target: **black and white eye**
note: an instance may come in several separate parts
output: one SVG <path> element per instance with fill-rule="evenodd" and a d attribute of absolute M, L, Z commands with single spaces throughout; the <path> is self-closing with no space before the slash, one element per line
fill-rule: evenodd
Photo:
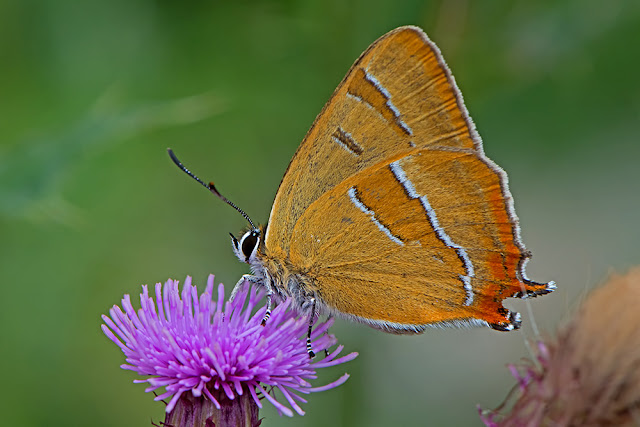
<path fill-rule="evenodd" d="M 240 261 L 247 263 L 250 263 L 252 257 L 254 256 L 260 241 L 260 231 L 257 229 L 252 229 L 244 234 L 239 241 L 231 234 L 234 252 Z"/>
<path fill-rule="evenodd" d="M 252 230 L 243 236 L 240 243 L 241 245 L 243 255 L 245 256 L 246 262 L 248 262 L 257 245 L 259 241 L 259 232 L 256 230 Z"/>

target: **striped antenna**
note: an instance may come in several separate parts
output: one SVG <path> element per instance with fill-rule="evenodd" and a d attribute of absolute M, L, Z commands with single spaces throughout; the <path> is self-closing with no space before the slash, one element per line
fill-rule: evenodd
<path fill-rule="evenodd" d="M 199 183 L 206 188 L 213 194 L 232 207 L 242 215 L 249 223 L 253 230 L 257 230 L 253 223 L 249 217 L 245 212 L 232 202 L 221 194 L 215 187 L 213 181 L 207 184 L 199 178 L 182 164 L 175 154 L 172 149 L 168 148 L 167 150 L 169 155 L 172 160 L 180 169 Z"/>

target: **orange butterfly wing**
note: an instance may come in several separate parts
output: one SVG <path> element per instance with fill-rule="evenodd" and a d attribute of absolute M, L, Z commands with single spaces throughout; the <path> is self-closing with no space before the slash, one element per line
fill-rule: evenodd
<path fill-rule="evenodd" d="M 534 283 L 524 277 L 524 263 L 529 256 L 519 238 L 519 231 L 504 172 L 484 156 L 480 140 L 467 113 L 458 90 L 437 48 L 418 27 L 400 27 L 377 40 L 355 63 L 317 119 L 292 160 L 276 195 L 265 239 L 266 256 L 285 260 L 313 281 L 320 304 L 328 311 L 341 313 L 383 328 L 401 331 L 421 330 L 427 324 L 483 323 L 498 329 L 511 329 L 518 323 L 500 303 L 506 297 L 550 292 L 551 285 Z"/>
<path fill-rule="evenodd" d="M 268 223 L 279 227 L 268 227 L 265 244 L 273 251 L 282 256 L 288 255 L 289 243 L 295 222 L 313 201 L 351 175 L 403 150 L 409 151 L 414 146 L 443 145 L 460 148 L 475 148 L 479 141 L 464 112 L 458 106 L 459 92 L 451 86 L 452 78 L 437 49 L 418 27 L 401 27 L 385 35 L 372 44 L 353 65 L 317 118 L 295 154 L 278 189 Z M 382 84 L 394 97 L 388 104 L 388 97 L 376 85 Z"/>

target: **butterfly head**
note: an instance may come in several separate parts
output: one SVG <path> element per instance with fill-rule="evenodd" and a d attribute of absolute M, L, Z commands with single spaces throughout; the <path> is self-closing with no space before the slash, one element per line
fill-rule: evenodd
<path fill-rule="evenodd" d="M 235 254 L 241 262 L 244 262 L 250 265 L 256 259 L 256 255 L 260 244 L 261 232 L 258 228 L 253 228 L 248 231 L 238 240 L 234 235 L 230 233 L 233 249 Z"/>

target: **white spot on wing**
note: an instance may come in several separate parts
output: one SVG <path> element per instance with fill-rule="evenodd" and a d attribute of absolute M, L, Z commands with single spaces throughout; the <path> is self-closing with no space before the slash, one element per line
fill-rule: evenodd
<path fill-rule="evenodd" d="M 390 169 L 398 181 L 404 188 L 408 195 L 412 198 L 419 199 L 435 232 L 439 239 L 449 247 L 454 248 L 459 257 L 463 262 L 467 275 L 459 275 L 466 293 L 466 297 L 464 305 L 468 306 L 472 304 L 473 300 L 473 290 L 470 281 L 471 277 L 475 277 L 475 273 L 473 265 L 465 249 L 461 246 L 453 242 L 451 238 L 440 225 L 435 211 L 430 204 L 426 195 L 420 195 L 415 188 L 413 184 L 406 175 L 400 164 L 400 160 L 390 163 Z"/>
<path fill-rule="evenodd" d="M 351 187 L 347 192 L 351 200 L 354 204 L 357 207 L 364 213 L 370 216 L 372 222 L 393 241 L 401 246 L 404 246 L 404 243 L 397 237 L 392 234 L 390 230 L 377 220 L 375 216 L 375 212 L 363 204 L 361 200 L 357 196 L 355 187 Z"/>

